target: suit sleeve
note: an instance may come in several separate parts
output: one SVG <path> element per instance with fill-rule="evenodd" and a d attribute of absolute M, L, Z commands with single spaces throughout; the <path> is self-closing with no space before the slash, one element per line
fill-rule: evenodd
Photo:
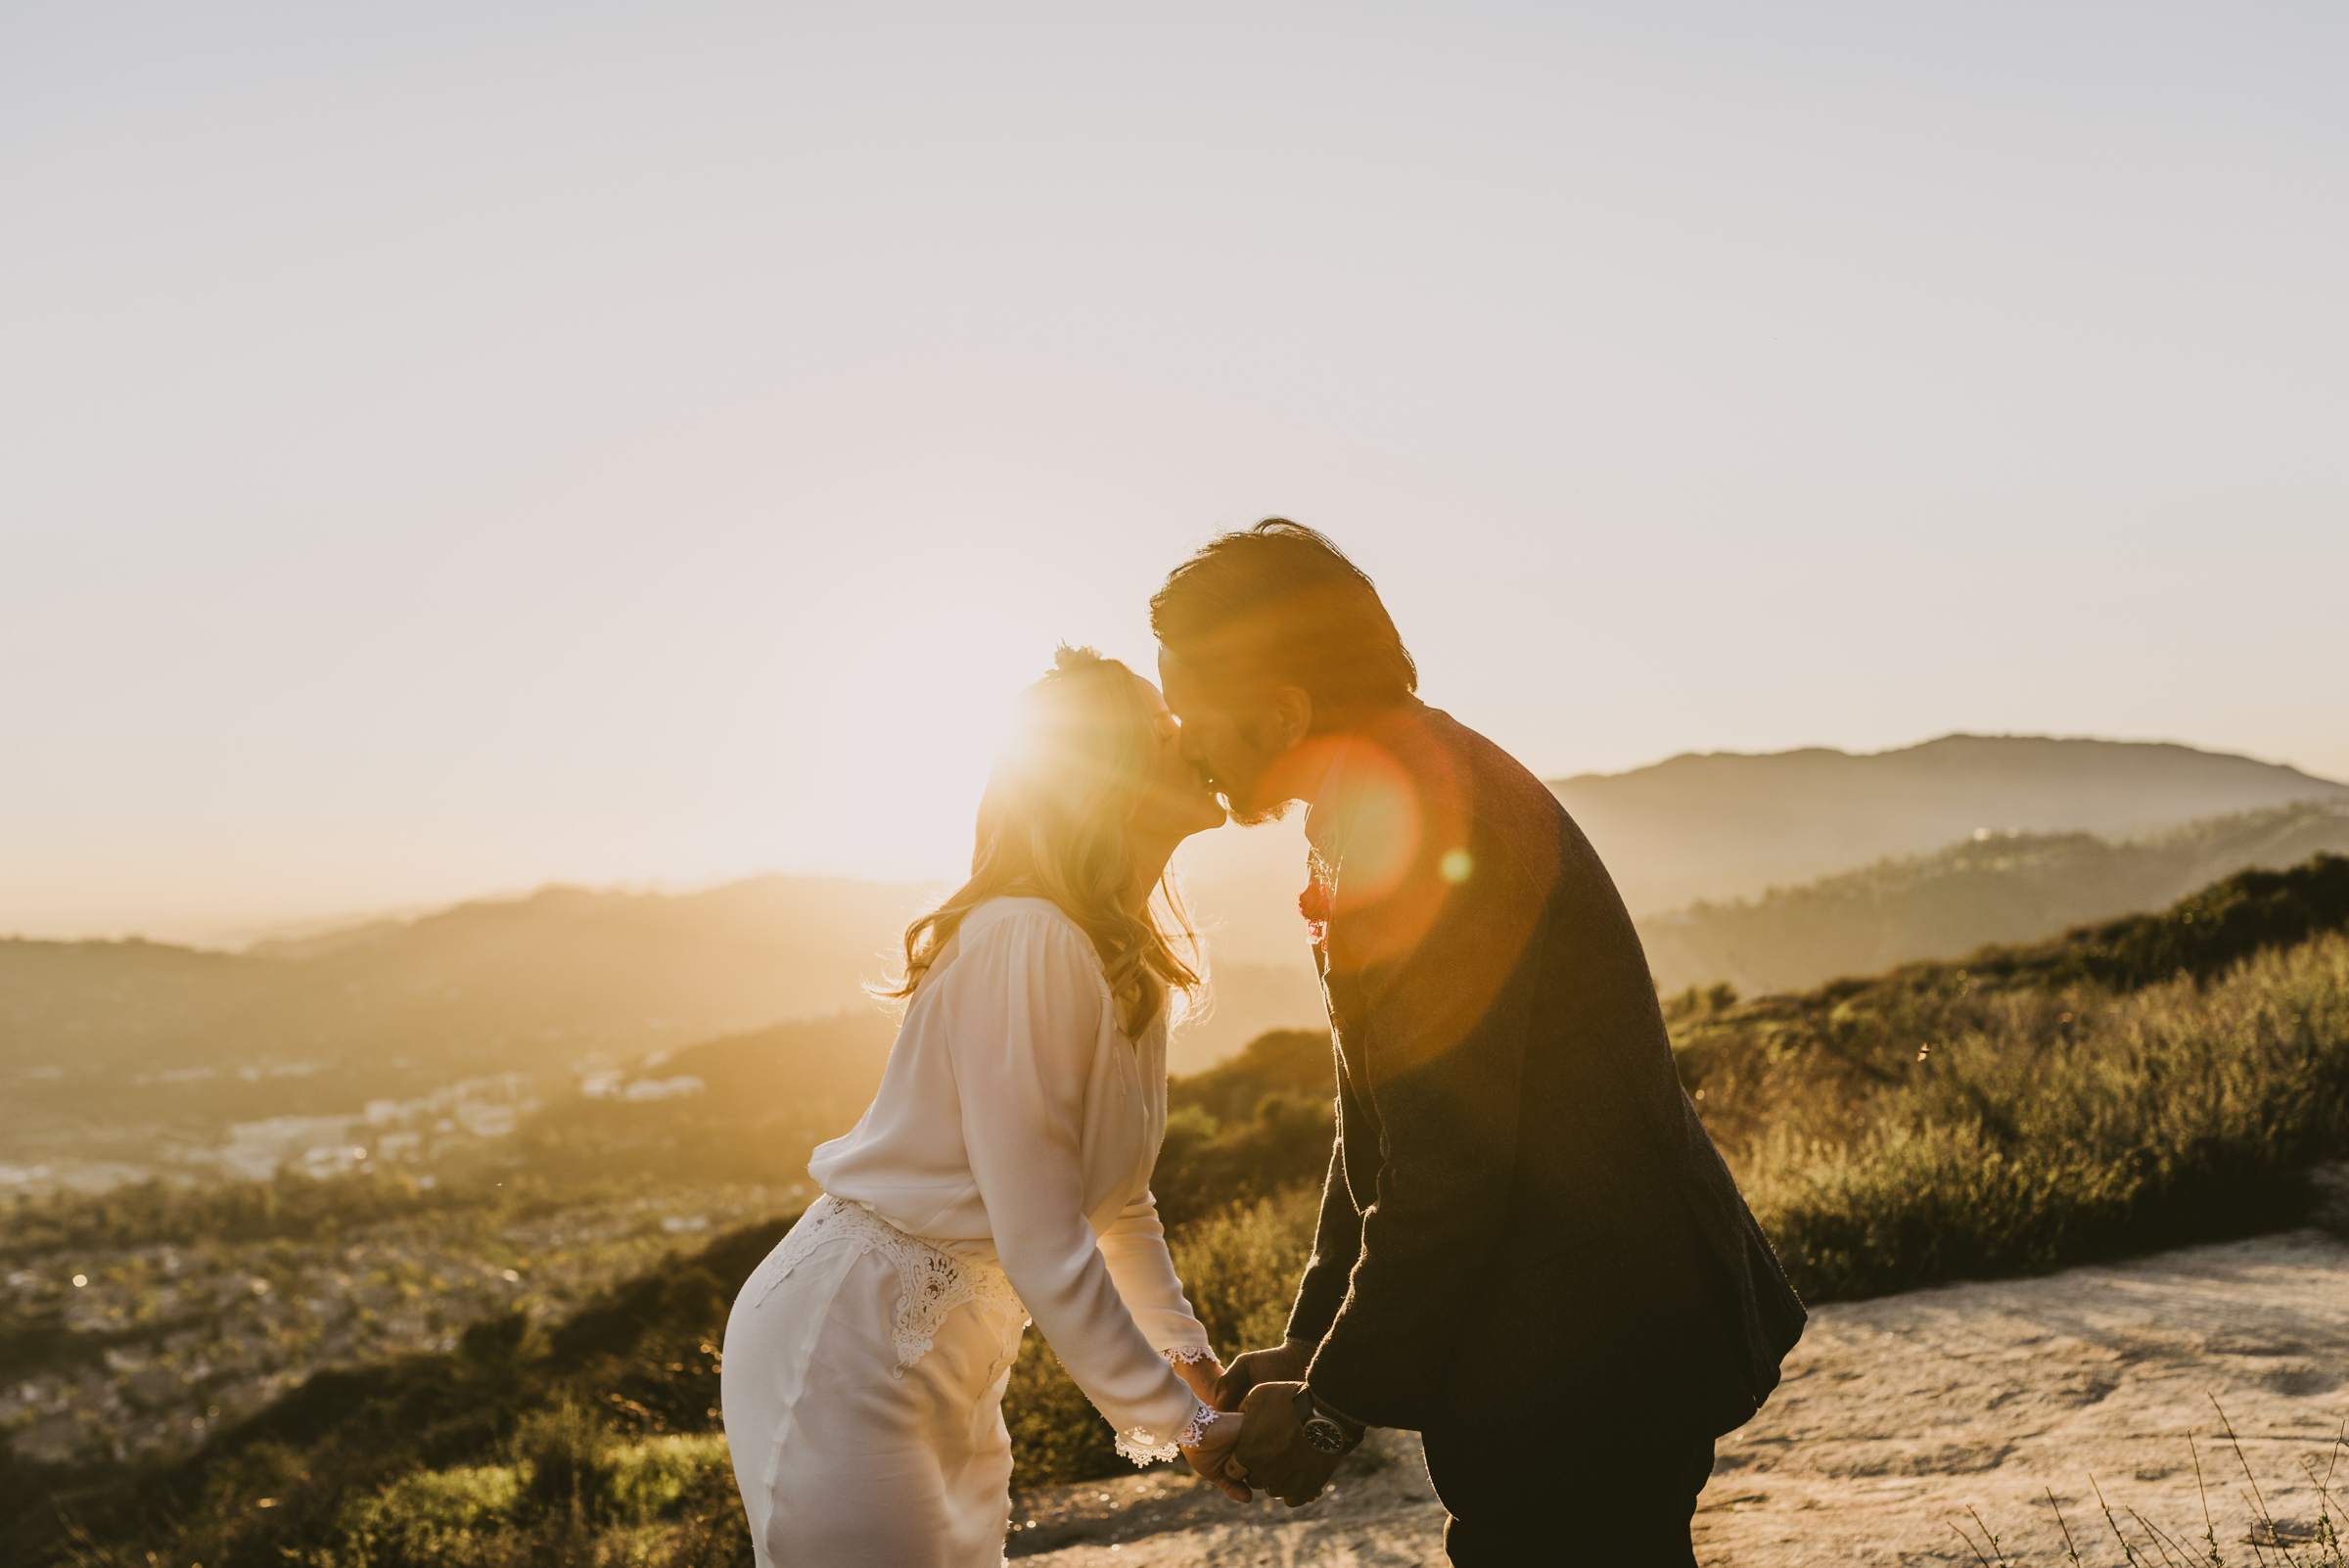
<path fill-rule="evenodd" d="M 1360 1244 L 1345 1296 L 1312 1363 L 1310 1380 L 1335 1407 L 1369 1424 L 1417 1427 L 1442 1395 L 1443 1346 L 1458 1332 L 1506 1222 L 1518 1153 L 1519 1095 L 1543 932 L 1541 890 L 1487 845 L 1482 863 L 1463 887 L 1418 877 L 1361 917 L 1356 932 L 1379 957 L 1359 965 L 1362 1080 L 1355 1087 L 1371 1098 L 1383 1162 L 1359 1221 Z M 1412 899 L 1434 900 L 1433 921 L 1413 920 Z"/>
<path fill-rule="evenodd" d="M 1348 1289 L 1348 1281 L 1361 1248 L 1362 1226 L 1347 1185 L 1342 1139 L 1334 1142 L 1311 1259 L 1304 1274 L 1286 1330 L 1286 1339 L 1317 1343 L 1326 1335 L 1337 1315 Z"/>

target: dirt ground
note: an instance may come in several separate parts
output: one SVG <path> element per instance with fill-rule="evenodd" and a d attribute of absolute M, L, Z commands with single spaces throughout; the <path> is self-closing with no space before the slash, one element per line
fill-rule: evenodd
<path fill-rule="evenodd" d="M 1721 1442 L 1714 1479 L 1702 1497 L 1696 1532 L 1699 1562 L 1754 1568 L 1816 1564 L 1949 1564 L 1978 1560 L 1952 1526 L 1962 1526 L 1995 1561 L 1981 1526 L 1998 1532 L 2003 1555 L 2016 1563 L 2062 1563 L 2058 1506 L 2088 1565 L 2121 1564 L 2123 1554 L 2097 1506 L 2096 1485 L 2142 1557 L 2159 1560 L 2138 1516 L 2202 1552 L 2204 1490 L 2227 1561 L 2253 1562 L 2257 1505 L 2212 1399 L 2231 1419 L 2270 1517 L 2290 1532 L 2316 1522 L 2320 1504 L 2301 1461 L 2323 1465 L 2349 1417 L 2349 1243 L 2314 1228 L 2029 1280 L 1959 1285 L 1818 1310 L 1777 1393 L 1755 1422 Z M 1244 1509 L 1169 1471 L 1022 1496 L 1010 1554 L 1047 1568 L 1218 1565 L 1354 1568 L 1442 1564 L 1442 1514 L 1409 1435 L 1380 1433 L 1320 1501 L 1293 1512 L 1264 1499 Z M 2349 1449 L 2333 1475 L 2334 1519 L 2349 1500 Z"/>

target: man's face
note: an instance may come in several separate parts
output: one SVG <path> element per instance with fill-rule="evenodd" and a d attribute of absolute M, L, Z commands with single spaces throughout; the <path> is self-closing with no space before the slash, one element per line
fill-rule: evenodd
<path fill-rule="evenodd" d="M 1288 795 L 1274 786 L 1275 765 L 1290 748 L 1281 737 L 1280 715 L 1272 703 L 1249 704 L 1219 692 L 1214 697 L 1177 655 L 1162 646 L 1159 656 L 1161 686 L 1168 705 L 1181 722 L 1183 756 L 1205 773 L 1234 821 L 1247 826 L 1278 817 L 1288 805 Z"/>

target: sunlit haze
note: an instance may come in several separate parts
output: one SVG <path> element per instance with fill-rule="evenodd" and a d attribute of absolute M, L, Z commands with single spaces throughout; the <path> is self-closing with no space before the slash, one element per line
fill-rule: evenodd
<path fill-rule="evenodd" d="M 1422 692 L 1547 776 L 1628 768 L 1689 750 L 1885 749 L 1956 730 L 2173 739 L 2348 777 L 2349 423 L 2349 14 L 2326 6 L 639 7 L 9 7 L 0 25 L 0 933 L 234 939 L 277 922 L 427 904 L 549 882 L 693 885 L 773 869 L 918 880 L 956 870 L 1005 703 L 1068 639 L 1154 668 L 1144 603 L 1168 569 L 1215 530 L 1279 512 L 1326 530 L 1376 578 L 1422 669 Z"/>

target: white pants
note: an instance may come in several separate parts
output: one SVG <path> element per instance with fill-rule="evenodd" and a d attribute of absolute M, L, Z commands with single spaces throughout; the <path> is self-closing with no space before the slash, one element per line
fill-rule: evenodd
<path fill-rule="evenodd" d="M 945 1315 L 928 1352 L 902 1371 L 894 1333 L 900 1290 L 898 1264 L 844 1234 L 790 1264 L 780 1261 L 788 1240 L 751 1275 L 733 1307 L 724 1340 L 721 1375 L 722 1415 L 760 1568 L 999 1568 L 1009 1518 L 1010 1446 L 1000 1405 L 1026 1318 L 1014 1305 L 966 1300 Z"/>

